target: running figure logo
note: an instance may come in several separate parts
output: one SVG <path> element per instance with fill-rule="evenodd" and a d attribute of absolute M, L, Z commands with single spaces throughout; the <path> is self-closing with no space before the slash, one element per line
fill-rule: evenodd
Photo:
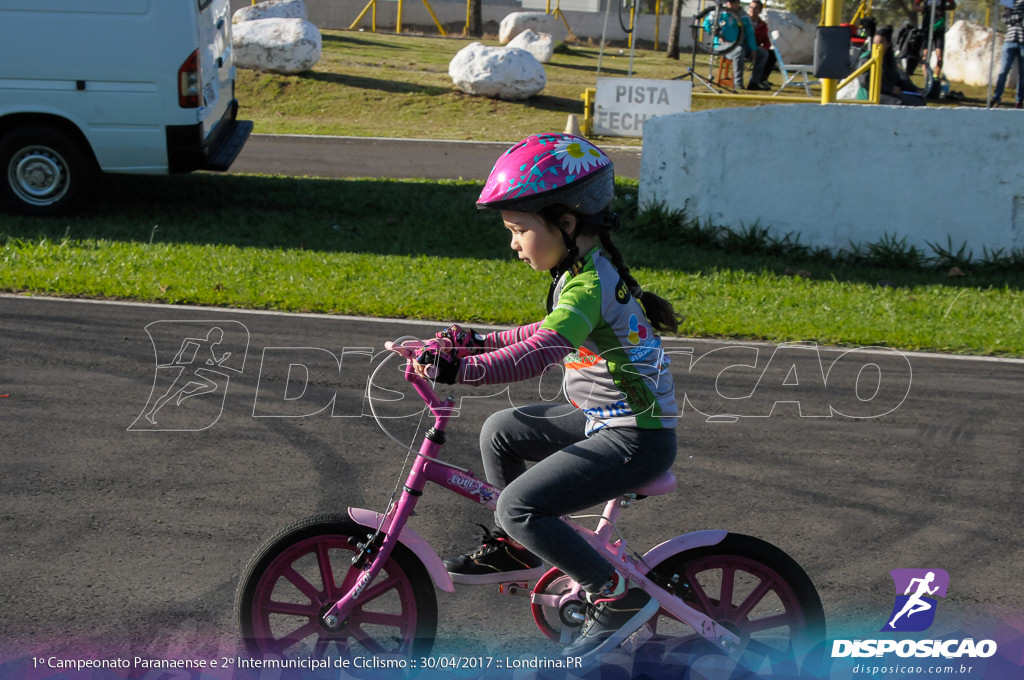
<path fill-rule="evenodd" d="M 946 597 L 949 580 L 949 574 L 943 569 L 898 569 L 891 572 L 896 592 L 894 608 L 887 624 L 880 630 L 887 631 L 916 632 L 926 630 L 934 623 L 937 601 L 933 596 Z"/>
<path fill-rule="evenodd" d="M 221 416 L 231 374 L 242 374 L 249 342 L 249 331 L 243 324 L 233 321 L 156 321 L 146 327 L 156 355 L 156 368 L 152 390 L 143 411 L 130 426 L 128 430 L 161 431 L 199 431 L 211 427 Z"/>

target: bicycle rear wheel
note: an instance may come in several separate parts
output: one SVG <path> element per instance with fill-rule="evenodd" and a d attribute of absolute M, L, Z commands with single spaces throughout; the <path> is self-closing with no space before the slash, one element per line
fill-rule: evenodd
<path fill-rule="evenodd" d="M 795 675 L 806 666 L 805 659 L 825 641 L 825 618 L 820 598 L 811 580 L 799 565 L 781 550 L 760 539 L 730 532 L 719 544 L 679 552 L 654 565 L 649 575 L 689 604 L 737 634 L 741 640 L 741 650 L 728 657 L 742 673 Z M 645 658 L 656 664 L 684 664 L 692 668 L 698 657 L 719 657 L 709 662 L 719 666 L 726 657 L 713 645 L 662 609 L 648 624 L 653 637 L 644 645 Z"/>
<path fill-rule="evenodd" d="M 417 557 L 403 545 L 397 545 L 378 576 L 365 589 L 347 620 L 337 630 L 329 630 L 322 622 L 323 613 L 351 588 L 362 571 L 351 567 L 351 558 L 358 552 L 357 543 L 364 542 L 374 530 L 337 513 L 312 517 L 287 526 L 264 543 L 252 557 L 241 578 L 236 592 L 235 611 L 245 648 L 253 657 L 356 658 L 405 658 L 427 654 L 433 645 L 437 624 L 436 594 L 429 576 Z"/>
<path fill-rule="evenodd" d="M 743 28 L 740 16 L 724 7 L 720 8 L 713 6 L 704 10 L 695 17 L 692 27 L 693 36 L 695 43 L 703 53 L 720 55 L 732 50 L 741 43 L 743 36 Z M 731 40 L 725 37 L 731 33 L 735 35 Z"/>

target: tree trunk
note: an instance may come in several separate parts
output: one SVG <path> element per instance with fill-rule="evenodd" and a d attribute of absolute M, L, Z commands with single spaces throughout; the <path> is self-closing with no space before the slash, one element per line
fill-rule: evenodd
<path fill-rule="evenodd" d="M 482 19 L 482 0 L 468 0 L 469 4 L 469 12 L 470 16 L 468 29 L 470 37 L 479 38 L 483 36 Z"/>
<path fill-rule="evenodd" d="M 673 0 L 672 15 L 667 47 L 666 58 L 679 60 L 679 42 L 682 2 L 682 0 Z"/>

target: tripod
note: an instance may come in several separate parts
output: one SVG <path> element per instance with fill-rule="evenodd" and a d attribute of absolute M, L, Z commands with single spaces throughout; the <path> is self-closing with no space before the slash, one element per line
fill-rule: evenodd
<path fill-rule="evenodd" d="M 692 82 L 699 82 L 716 94 L 721 90 L 735 91 L 714 80 L 714 57 L 722 58 L 743 43 L 744 31 L 742 21 L 738 14 L 725 6 L 723 0 L 716 0 L 714 5 L 706 8 L 695 17 L 691 27 L 693 38 L 691 53 L 691 64 L 687 72 L 674 79 L 690 78 Z M 709 72 L 707 78 L 697 73 L 696 66 L 698 48 L 704 53 L 712 55 L 709 65 Z"/>

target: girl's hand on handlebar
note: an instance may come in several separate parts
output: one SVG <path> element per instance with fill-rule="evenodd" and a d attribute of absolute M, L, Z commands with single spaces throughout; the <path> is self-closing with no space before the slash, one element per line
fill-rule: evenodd
<path fill-rule="evenodd" d="M 439 337 L 424 342 L 422 347 L 416 352 L 412 367 L 418 375 L 445 384 L 453 384 L 457 382 L 459 370 L 460 358 L 458 351 L 447 337 Z"/>
<path fill-rule="evenodd" d="M 456 324 L 452 325 L 436 333 L 435 338 L 448 341 L 453 349 L 454 355 L 459 358 L 486 351 L 485 340 L 484 336 L 468 328 L 464 328 Z"/>
<path fill-rule="evenodd" d="M 400 341 L 386 343 L 385 348 L 401 355 L 407 360 L 409 366 L 416 375 L 424 379 L 453 385 L 457 380 L 459 365 L 459 359 L 452 347 L 451 342 L 443 337 L 426 340 L 408 339 Z"/>

